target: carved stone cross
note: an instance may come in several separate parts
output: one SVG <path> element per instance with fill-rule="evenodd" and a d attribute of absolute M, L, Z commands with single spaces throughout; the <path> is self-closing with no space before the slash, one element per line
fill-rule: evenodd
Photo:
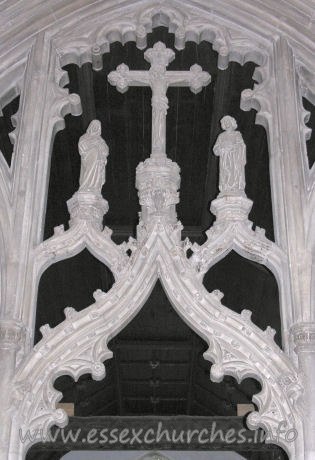
<path fill-rule="evenodd" d="M 111 72 L 108 76 L 108 80 L 113 85 L 122 93 L 126 92 L 129 86 L 150 86 L 152 90 L 152 157 L 166 157 L 166 117 L 168 106 L 168 100 L 166 96 L 168 86 L 173 86 L 190 87 L 191 91 L 196 94 L 201 91 L 202 87 L 208 85 L 211 80 L 210 74 L 202 70 L 200 66 L 196 64 L 191 67 L 189 71 L 166 71 L 166 68 L 175 57 L 175 52 L 167 48 L 164 43 L 158 42 L 144 53 L 145 59 L 152 64 L 148 71 L 137 71 L 129 70 L 128 66 L 124 64 L 119 65 L 115 71 Z"/>

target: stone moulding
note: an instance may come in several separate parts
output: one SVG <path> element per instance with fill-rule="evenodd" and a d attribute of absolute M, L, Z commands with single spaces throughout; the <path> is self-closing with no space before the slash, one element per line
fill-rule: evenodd
<path fill-rule="evenodd" d="M 244 30 L 231 23 L 225 23 L 223 19 L 218 17 L 214 19 L 212 15 L 206 12 L 202 15 L 197 11 L 187 5 L 184 9 L 175 2 L 156 6 L 150 6 L 130 9 L 126 8 L 126 14 L 122 11 L 115 18 L 115 12 L 108 16 L 108 20 L 104 22 L 101 18 L 96 16 L 90 19 L 94 26 L 90 28 L 86 22 L 83 32 L 81 23 L 69 31 L 55 35 L 53 43 L 58 54 L 61 66 L 73 63 L 80 65 L 86 62 L 93 62 L 94 46 L 98 47 L 101 54 L 109 52 L 111 42 L 118 41 L 124 44 L 128 41 L 135 41 L 139 49 L 145 49 L 147 44 L 146 38 L 154 26 L 167 26 L 170 32 L 175 34 L 175 47 L 179 50 L 184 48 L 186 41 L 193 41 L 198 43 L 203 40 L 209 41 L 218 53 L 218 67 L 223 70 L 227 68 L 229 61 L 236 61 L 243 65 L 245 62 L 252 61 L 261 67 L 267 64 L 271 48 L 270 42 L 264 38 L 263 43 L 254 33 L 244 34 Z M 145 2 L 148 6 L 151 2 Z"/>
<path fill-rule="evenodd" d="M 262 383 L 262 392 L 254 397 L 259 410 L 247 420 L 251 428 L 259 426 L 274 433 L 281 420 L 298 431 L 298 438 L 289 444 L 283 435 L 277 442 L 296 460 L 304 460 L 302 410 L 299 399 L 302 394 L 302 377 L 293 363 L 292 348 L 288 340 L 288 327 L 302 318 L 307 322 L 310 309 L 307 296 L 309 274 L 300 275 L 298 260 L 308 261 L 299 228 L 294 225 L 295 220 L 310 233 L 311 223 L 307 206 L 314 204 L 314 195 L 310 188 L 313 172 L 302 181 L 287 170 L 292 154 L 299 172 L 303 130 L 299 124 L 306 118 L 301 109 L 296 124 L 296 99 L 298 87 L 308 99 L 314 92 L 310 77 L 314 70 L 311 36 L 314 14 L 305 2 L 287 0 L 277 4 L 278 16 L 269 13 L 275 9 L 274 3 L 250 0 L 211 2 L 207 0 L 154 2 L 150 0 L 127 2 L 121 0 L 102 2 L 86 0 L 70 3 L 54 0 L 38 4 L 36 0 L 30 0 L 27 10 L 8 0 L 8 7 L 0 21 L 1 41 L 0 94 L 2 102 L 13 87 L 21 91 L 15 150 L 10 176 L 3 172 L 1 183 L 1 214 L 7 227 L 1 228 L 1 299 L 4 318 L 9 313 L 23 321 L 28 335 L 33 330 L 38 282 L 43 271 L 51 264 L 74 255 L 86 247 L 113 271 L 116 283 L 108 293 L 94 292 L 95 303 L 80 313 L 65 309 L 66 320 L 54 329 L 42 327 L 43 339 L 31 351 L 28 344 L 21 350 L 25 355 L 17 370 L 12 387 L 12 403 L 13 425 L 10 460 L 20 459 L 29 446 L 19 444 L 18 428 L 47 430 L 54 423 L 64 427 L 67 421 L 64 411 L 54 409 L 61 396 L 52 385 L 59 375 L 68 374 L 75 378 L 90 371 L 94 378 L 104 378 L 105 370 L 102 362 L 112 356 L 106 344 L 141 308 L 159 277 L 177 313 L 210 345 L 205 357 L 213 362 L 211 378 L 219 382 L 226 373 L 238 379 L 254 377 Z M 159 25 L 167 26 L 175 35 L 175 47 L 182 50 L 187 40 L 209 40 L 219 53 L 218 67 L 224 70 L 230 61 L 244 62 L 253 61 L 258 65 L 254 74 L 257 84 L 243 92 L 241 104 L 244 110 L 257 109 L 256 122 L 267 128 L 276 243 L 269 242 L 258 228 L 254 233 L 247 218 L 223 222 L 217 214 L 216 225 L 208 231 L 208 241 L 202 247 L 194 246 L 191 260 L 184 254 L 190 243 L 180 241 L 181 223 L 154 222 L 151 227 L 141 220 L 138 227 L 138 238 L 118 246 L 110 240 L 110 230 L 85 220 L 74 223 L 66 233 L 60 225 L 49 240 L 41 242 L 51 147 L 55 133 L 64 127 L 64 116 L 68 113 L 79 116 L 81 109 L 79 97 L 65 89 L 69 76 L 61 67 L 71 62 L 99 64 L 99 54 L 109 51 L 111 42 L 134 40 L 140 49 L 146 48 L 146 34 Z M 230 250 L 235 250 L 245 257 L 266 264 L 277 277 L 280 289 L 285 354 L 274 344 L 272 330 L 262 331 L 253 324 L 247 311 L 239 315 L 220 304 L 221 292 L 208 293 L 202 285 L 202 274 Z M 297 125 L 301 136 L 299 144 L 291 142 Z M 145 195 L 144 201 L 153 199 L 157 202 L 162 197 Z M 294 190 L 301 194 L 302 206 L 294 194 Z M 285 96 L 292 93 L 292 105 Z"/>
<path fill-rule="evenodd" d="M 271 270 L 277 281 L 280 293 L 280 305 L 286 305 L 286 308 L 281 310 L 281 316 L 283 344 L 285 348 L 289 347 L 288 340 L 289 336 L 291 301 L 289 294 L 290 278 L 289 280 L 288 260 L 284 251 L 276 244 L 267 239 L 264 230 L 256 226 L 255 230 L 252 229 L 253 223 L 247 219 L 247 215 L 253 203 L 246 198 L 240 198 L 245 204 L 245 215 L 240 214 L 239 209 L 236 209 L 236 215 L 232 219 L 226 218 L 220 219 L 219 215 L 214 225 L 206 232 L 207 236 L 207 241 L 201 246 L 195 243 L 191 247 L 193 254 L 190 259 L 191 263 L 196 269 L 201 280 L 206 272 L 214 265 L 226 256 L 230 251 L 234 251 L 245 258 L 264 265 Z M 219 198 L 212 202 L 211 207 L 212 212 L 216 215 L 220 208 L 228 208 L 228 204 Z M 232 205 L 232 212 L 235 212 L 234 203 Z"/>
<path fill-rule="evenodd" d="M 313 75 L 307 70 L 303 64 L 297 60 L 296 66 L 297 80 L 297 92 L 299 99 L 298 109 L 300 116 L 300 130 L 301 134 L 304 138 L 302 143 L 303 165 L 304 180 L 306 185 L 307 193 L 307 197 L 310 202 L 314 199 L 315 191 L 314 193 L 315 185 L 315 162 L 310 169 L 309 164 L 306 142 L 311 136 L 312 130 L 305 125 L 309 121 L 310 113 L 304 109 L 302 97 L 305 98 L 314 105 L 315 103 L 315 84 Z"/>
<path fill-rule="evenodd" d="M 113 357 L 106 345 L 137 313 L 148 297 L 156 281 L 160 279 L 171 302 L 180 315 L 210 346 L 204 357 L 215 363 L 211 372 L 212 381 L 221 381 L 224 375 L 231 375 L 239 381 L 247 377 L 257 378 L 262 385 L 262 392 L 253 398 L 259 410 L 250 416 L 249 425 L 252 429 L 261 427 L 270 432 L 276 437 L 278 424 L 284 421 L 288 430 L 300 427 L 299 398 L 302 393 L 301 381 L 296 369 L 289 359 L 273 341 L 274 330 L 262 331 L 250 321 L 251 312 L 244 310 L 240 315 L 222 306 L 219 292 L 208 293 L 188 261 L 180 241 L 166 225 L 156 223 L 141 246 L 134 250 L 132 263 L 108 293 L 95 292 L 96 303 L 80 312 L 66 311 L 67 319 L 55 328 L 42 328 L 43 339 L 37 344 L 17 371 L 15 378 L 16 416 L 22 429 L 34 431 L 41 428 L 46 431 L 54 424 L 64 427 L 68 419 L 63 411 L 55 409 L 56 402 L 63 396 L 53 388 L 53 382 L 58 376 L 67 374 L 76 379 L 89 371 L 95 379 L 101 379 L 106 375 L 102 361 Z M 303 440 L 300 435 L 296 443 L 287 443 L 284 437 L 276 441 L 294 458 L 298 458 L 299 444 Z M 29 389 L 21 394 L 20 388 Z"/>
<path fill-rule="evenodd" d="M 68 231 L 64 231 L 63 226 L 56 227 L 55 235 L 41 244 L 34 253 L 35 267 L 38 277 L 52 264 L 57 262 L 74 256 L 86 248 L 98 259 L 111 269 L 116 279 L 120 277 L 129 260 L 126 251 L 129 249 L 124 245 L 117 246 L 111 239 L 111 230 L 106 226 L 103 231 L 97 231 L 93 223 L 85 222 L 81 222 L 72 227 Z"/>
<path fill-rule="evenodd" d="M 210 346 L 204 357 L 213 362 L 210 377 L 219 383 L 225 375 L 231 375 L 239 381 L 247 377 L 259 379 L 263 390 L 253 398 L 259 409 L 248 418 L 250 428 L 264 428 L 270 435 L 269 441 L 280 445 L 293 457 L 297 458 L 302 440 L 300 398 L 302 394 L 302 384 L 297 369 L 273 340 L 275 331 L 268 327 L 264 332 L 251 322 L 251 311 L 245 310 L 239 315 L 221 305 L 222 292 L 208 293 L 202 284 L 201 274 L 225 252 L 237 244 L 251 258 L 266 263 L 267 255 L 277 269 L 283 258 L 282 251 L 266 239 L 261 228 L 253 232 L 247 219 L 252 203 L 246 198 L 243 179 L 231 193 L 226 195 L 227 179 L 223 175 L 221 192 L 211 205 L 218 218 L 213 228 L 208 231 L 208 242 L 202 247 L 192 246 L 194 254 L 189 260 L 185 253 L 191 243 L 181 241 L 180 230 L 175 211 L 176 200 L 166 200 L 167 190 L 176 194 L 179 184 L 179 168 L 167 158 L 149 158 L 137 168 L 137 185 L 142 208 L 138 230 L 138 240 L 118 246 L 111 241 L 108 230 L 102 231 L 102 214 L 107 210 L 103 203 L 98 204 L 101 213 L 82 212 L 79 219 L 73 201 L 78 194 L 68 201 L 70 216 L 70 229 L 64 233 L 63 226 L 56 227 L 54 236 L 37 247 L 34 254 L 35 267 L 37 274 L 54 261 L 70 256 L 86 246 L 111 268 L 117 280 L 108 294 L 98 290 L 94 293 L 95 303 L 79 313 L 70 307 L 65 309 L 66 320 L 52 330 L 48 324 L 41 327 L 43 338 L 33 349 L 17 370 L 14 380 L 11 406 L 16 408 L 14 429 L 46 434 L 52 425 L 65 426 L 68 421 L 65 412 L 55 407 L 62 396 L 53 386 L 54 380 L 61 375 L 68 374 L 77 380 L 82 374 L 90 372 L 95 379 L 105 378 L 104 361 L 113 355 L 106 345 L 136 314 L 146 301 L 156 282 L 159 278 L 171 302 L 180 315 Z M 299 430 L 301 435 L 293 442 L 289 442 L 284 434 L 277 433 L 280 422 L 284 422 L 287 430 Z M 82 194 L 80 206 L 86 208 L 95 206 L 95 190 Z M 225 139 L 225 145 L 217 148 L 225 149 L 235 134 L 232 130 Z M 127 248 L 131 249 L 131 257 L 126 256 Z M 143 189 L 150 198 L 143 199 Z M 152 181 L 152 166 L 156 180 Z M 225 165 L 221 157 L 220 167 Z M 100 148 L 107 149 L 105 142 Z M 31 445 L 23 444 L 25 450 Z"/>
<path fill-rule="evenodd" d="M 64 117 L 68 112 L 77 115 L 81 113 L 80 98 L 75 94 L 69 95 L 67 90 L 62 88 L 68 81 L 67 73 L 60 67 L 70 62 L 84 63 L 92 60 L 92 49 L 96 42 L 102 52 L 109 51 L 109 42 L 116 40 L 124 41 L 137 38 L 136 32 L 142 34 L 142 38 L 154 27 L 158 25 L 167 25 L 171 31 L 178 31 L 177 36 L 184 34 L 184 40 L 181 45 L 176 42 L 179 49 L 187 39 L 197 40 L 206 39 L 214 43 L 215 48 L 223 47 L 223 53 L 228 60 L 235 60 L 241 63 L 252 60 L 259 65 L 255 72 L 255 78 L 260 82 L 270 79 L 270 66 L 272 51 L 270 39 L 262 38 L 251 31 L 247 31 L 220 17 L 213 18 L 213 14 L 206 13 L 200 17 L 200 10 L 194 8 L 188 4 L 185 9 L 179 8 L 177 2 L 171 2 L 152 7 L 152 3 L 146 2 L 137 8 L 131 8 L 127 6 L 118 12 L 114 9 L 110 12 L 106 12 L 106 21 L 103 15 L 92 15 L 85 21 L 79 21 L 74 27 L 66 28 L 62 27 L 57 30 L 53 30 L 49 33 L 51 49 L 44 48 L 41 52 L 45 54 L 49 53 L 49 64 L 47 64 L 47 96 L 45 104 L 47 109 L 42 132 L 42 146 L 45 172 L 46 176 L 48 169 L 51 140 L 56 132 L 64 127 Z M 43 225 L 43 214 L 45 206 L 45 195 L 41 192 L 42 198 L 40 204 L 42 211 L 36 219 L 36 229 L 35 246 L 40 243 L 40 230 Z M 33 321 L 34 313 L 28 312 L 26 322 Z M 19 196 L 15 192 L 15 200 Z M 259 83 L 258 88 L 265 83 Z M 32 309 L 36 308 L 33 302 Z"/>

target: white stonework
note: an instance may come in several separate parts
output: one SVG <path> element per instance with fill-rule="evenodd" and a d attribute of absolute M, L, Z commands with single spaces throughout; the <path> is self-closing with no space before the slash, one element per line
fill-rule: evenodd
<path fill-rule="evenodd" d="M 20 94 L 20 108 L 15 118 L 14 151 L 10 169 L 0 154 L 0 296 L 0 364 L 1 368 L 0 395 L 1 419 L 0 442 L 1 459 L 21 460 L 30 445 L 20 443 L 19 430 L 47 429 L 54 424 L 65 426 L 68 416 L 55 406 L 61 396 L 53 387 L 54 380 L 64 373 L 76 378 L 89 371 L 96 380 L 106 376 L 103 361 L 113 356 L 106 344 L 138 313 L 159 278 L 172 304 L 181 316 L 210 346 L 204 357 L 214 362 L 210 378 L 219 382 L 226 373 L 238 379 L 252 377 L 261 381 L 262 391 L 253 398 L 259 409 L 247 418 L 250 428 L 262 427 L 276 434 L 280 421 L 286 422 L 286 431 L 296 429 L 299 437 L 293 442 L 288 442 L 283 432 L 276 442 L 288 452 L 290 459 L 311 460 L 315 458 L 314 359 L 315 210 L 314 171 L 308 168 L 305 146 L 305 112 L 301 104 L 302 95 L 314 102 L 314 55 L 313 51 L 314 7 L 299 0 L 272 1 L 248 0 L 166 0 L 106 1 L 83 0 L 78 2 L 30 0 L 26 3 L 7 0 L 0 20 L 0 108 Z M 68 203 L 71 228 L 56 227 L 54 236 L 43 242 L 42 237 L 48 183 L 50 156 L 54 134 L 63 127 L 66 113 L 81 114 L 80 98 L 64 89 L 69 77 L 62 68 L 65 64 L 91 62 L 97 71 L 101 66 L 101 54 L 109 51 L 110 42 L 135 40 L 140 49 L 146 48 L 146 34 L 159 25 L 167 26 L 175 35 L 175 48 L 183 49 L 187 40 L 211 42 L 219 55 L 219 68 L 225 69 L 230 61 L 257 63 L 254 88 L 242 93 L 241 109 L 257 109 L 256 122 L 264 126 L 268 136 L 273 211 L 276 243 L 269 241 L 258 227 L 253 231 L 248 216 L 252 203 L 244 194 L 243 162 L 231 172 L 232 183 L 225 173 L 221 178 L 221 193 L 211 205 L 217 221 L 207 232 L 208 239 L 201 247 L 181 240 L 181 225 L 176 216 L 180 178 L 178 166 L 166 158 L 164 134 L 167 103 L 165 93 L 156 102 L 155 133 L 151 158 L 138 166 L 136 177 L 142 211 L 136 239 L 118 246 L 110 239 L 111 229 L 102 229 L 102 217 L 108 206 L 99 193 L 105 176 L 106 146 L 97 133 L 97 143 L 103 156 L 103 166 L 95 171 L 95 191 L 83 186 Z M 231 250 L 269 267 L 276 276 L 280 290 L 283 351 L 274 343 L 272 329 L 261 330 L 251 322 L 249 310 L 238 315 L 221 304 L 222 292 L 208 293 L 201 283 L 203 274 Z M 80 312 L 65 308 L 65 321 L 53 329 L 46 325 L 42 328 L 43 339 L 32 349 L 37 291 L 40 276 L 49 265 L 77 254 L 85 247 L 114 272 L 116 282 L 108 293 L 94 292 L 95 303 Z M 240 133 L 227 133 L 238 138 L 230 154 L 245 156 Z M 224 169 L 225 136 L 216 149 Z M 193 66 L 191 72 L 200 76 L 200 69 Z M 190 246 L 193 252 L 191 259 L 185 255 Z M 129 77 L 131 72 L 122 66 L 123 73 Z M 90 169 L 82 165 L 84 176 Z"/>
<path fill-rule="evenodd" d="M 129 86 L 150 86 L 152 90 L 152 144 L 151 157 L 166 157 L 165 147 L 166 143 L 166 118 L 168 106 L 168 101 L 166 93 L 169 86 L 188 86 L 195 94 L 201 91 L 203 86 L 209 85 L 211 77 L 207 72 L 203 72 L 200 66 L 195 64 L 191 67 L 190 71 L 166 71 L 166 67 L 175 58 L 175 54 L 173 50 L 166 48 L 165 43 L 159 42 L 144 53 L 144 58 L 151 63 L 150 71 L 130 71 L 128 67 L 124 64 L 119 65 L 116 71 L 110 72 L 108 79 L 111 84 L 117 86 L 118 91 L 123 93 L 127 90 Z"/>
<path fill-rule="evenodd" d="M 219 178 L 219 183 L 220 197 L 227 195 L 237 195 L 241 196 L 245 194 L 245 175 L 246 153 L 246 147 L 240 133 L 236 130 L 237 126 L 236 120 L 229 116 L 225 116 L 221 121 L 221 125 L 224 132 L 220 134 L 213 149 L 215 154 L 220 157 Z"/>

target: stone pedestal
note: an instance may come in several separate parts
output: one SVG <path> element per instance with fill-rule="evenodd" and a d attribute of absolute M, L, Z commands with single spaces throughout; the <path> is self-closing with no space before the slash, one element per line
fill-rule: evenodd
<path fill-rule="evenodd" d="M 218 198 L 211 202 L 210 210 L 216 217 L 216 221 L 241 221 L 248 220 L 248 215 L 252 207 L 253 202 L 247 198 L 245 194 L 219 194 Z"/>
<path fill-rule="evenodd" d="M 19 349 L 24 338 L 24 329 L 22 324 L 12 319 L 0 319 L 0 371 L 1 375 L 0 382 L 0 416 L 1 420 L 0 441 L 0 458 L 8 458 L 8 454 L 11 425 L 11 415 L 10 411 L 11 407 L 11 391 L 12 379 L 15 371 L 16 359 L 16 354 Z"/>
<path fill-rule="evenodd" d="M 140 204 L 142 209 L 141 214 L 141 219 L 145 225 L 157 222 L 174 225 L 177 224 L 176 205 L 179 201 L 179 195 L 178 191 L 180 184 L 180 169 L 177 164 L 164 156 L 156 156 L 148 159 L 138 165 L 136 172 L 136 186 L 138 190 Z"/>
<path fill-rule="evenodd" d="M 102 224 L 103 217 L 108 210 L 108 202 L 103 198 L 101 194 L 97 194 L 92 192 L 79 192 L 81 191 L 75 193 L 71 199 L 67 201 L 67 205 L 71 218 L 69 222 L 70 227 L 75 225 L 83 221 L 92 223 L 97 226 L 101 230 L 103 226 Z"/>

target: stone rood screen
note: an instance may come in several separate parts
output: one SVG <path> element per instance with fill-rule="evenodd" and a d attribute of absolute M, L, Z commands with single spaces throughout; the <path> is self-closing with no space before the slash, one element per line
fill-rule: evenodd
<path fill-rule="evenodd" d="M 49 8 L 36 0 L 29 0 L 31 7 L 15 9 L 13 0 L 8 0 L 0 21 L 1 39 L 1 100 L 3 107 L 9 94 L 21 94 L 11 169 L 2 163 L 0 180 L 2 228 L 1 251 L 1 350 L 2 355 L 0 457 L 4 459 L 21 460 L 35 439 L 20 442 L 19 431 L 46 434 L 52 425 L 66 426 L 67 414 L 55 406 L 61 396 L 53 385 L 57 377 L 67 374 L 76 379 L 87 373 L 100 380 L 106 376 L 104 362 L 113 355 L 106 345 L 141 309 L 157 281 L 161 282 L 175 310 L 210 346 L 203 356 L 212 362 L 211 379 L 219 383 L 226 374 L 240 380 L 251 376 L 260 381 L 262 390 L 254 399 L 257 409 L 246 418 L 249 429 L 261 428 L 273 435 L 270 441 L 284 448 L 292 460 L 313 459 L 315 454 L 314 367 L 314 305 L 310 294 L 314 268 L 312 224 L 314 220 L 314 170 L 309 170 L 305 146 L 305 114 L 301 106 L 301 95 L 314 98 L 314 86 L 310 78 L 313 73 L 313 53 L 310 49 L 313 13 L 307 4 L 296 0 L 279 1 L 272 12 L 258 0 L 231 1 L 186 0 L 117 2 L 72 2 L 48 0 Z M 152 64 L 148 71 L 130 70 L 124 63 L 109 75 L 109 81 L 123 93 L 130 86 L 149 86 L 152 90 L 152 149 L 150 157 L 136 168 L 136 182 L 141 208 L 137 237 L 118 245 L 111 239 L 111 230 L 103 225 L 103 216 L 109 206 L 99 191 L 105 179 L 107 148 L 100 136 L 100 123 L 94 121 L 79 147 L 82 158 L 80 188 L 67 203 L 70 215 L 69 230 L 59 224 L 51 238 L 41 241 L 53 133 L 63 128 L 65 114 L 81 114 L 80 96 L 65 89 L 67 74 L 63 69 L 67 63 L 90 63 L 99 69 L 103 53 L 110 52 L 110 43 L 118 38 L 122 43 L 132 39 L 140 50 L 146 48 L 148 34 L 154 27 L 166 25 L 174 35 L 175 48 L 183 49 L 187 41 L 208 41 L 218 53 L 218 69 L 226 70 L 230 61 L 255 63 L 255 85 L 242 91 L 241 110 L 257 110 L 256 122 L 264 126 L 268 134 L 270 154 L 270 173 L 276 234 L 275 244 L 247 218 L 253 202 L 245 196 L 245 145 L 233 119 L 225 119 L 214 151 L 220 158 L 220 194 L 210 205 L 216 218 L 203 245 L 182 240 L 181 225 L 176 216 L 180 178 L 179 166 L 166 157 L 167 86 L 188 86 L 195 93 L 210 82 L 210 76 L 195 64 L 185 72 L 165 70 L 175 55 L 162 43 L 157 43 L 143 55 Z M 269 326 L 264 331 L 252 323 L 249 309 L 236 314 L 221 303 L 222 293 L 217 290 L 209 293 L 202 284 L 203 275 L 229 252 L 234 250 L 245 258 L 266 265 L 277 278 L 280 288 L 284 351 L 273 341 L 274 332 Z M 37 289 L 41 274 L 51 265 L 77 254 L 86 248 L 112 271 L 116 281 L 108 292 L 95 291 L 93 303 L 81 311 L 65 307 L 65 320 L 55 327 L 44 325 L 41 330 L 43 338 L 32 348 Z"/>
<path fill-rule="evenodd" d="M 202 90 L 202 87 L 207 85 L 211 82 L 211 77 L 209 73 L 202 71 L 202 68 L 196 64 L 191 67 L 189 71 L 167 71 L 166 68 L 175 57 L 174 51 L 168 48 L 161 42 L 157 42 L 153 47 L 147 50 L 144 54 L 145 59 L 152 64 L 149 71 L 131 71 L 126 64 L 119 65 L 116 71 L 111 72 L 108 76 L 109 82 L 117 87 L 118 91 L 123 93 L 127 90 L 129 86 L 150 86 L 152 90 L 152 156 L 158 156 L 165 157 L 166 153 L 165 149 L 166 143 L 166 117 L 168 106 L 168 100 L 166 96 L 168 86 L 173 86 L 190 87 L 191 91 L 196 94 Z"/>

